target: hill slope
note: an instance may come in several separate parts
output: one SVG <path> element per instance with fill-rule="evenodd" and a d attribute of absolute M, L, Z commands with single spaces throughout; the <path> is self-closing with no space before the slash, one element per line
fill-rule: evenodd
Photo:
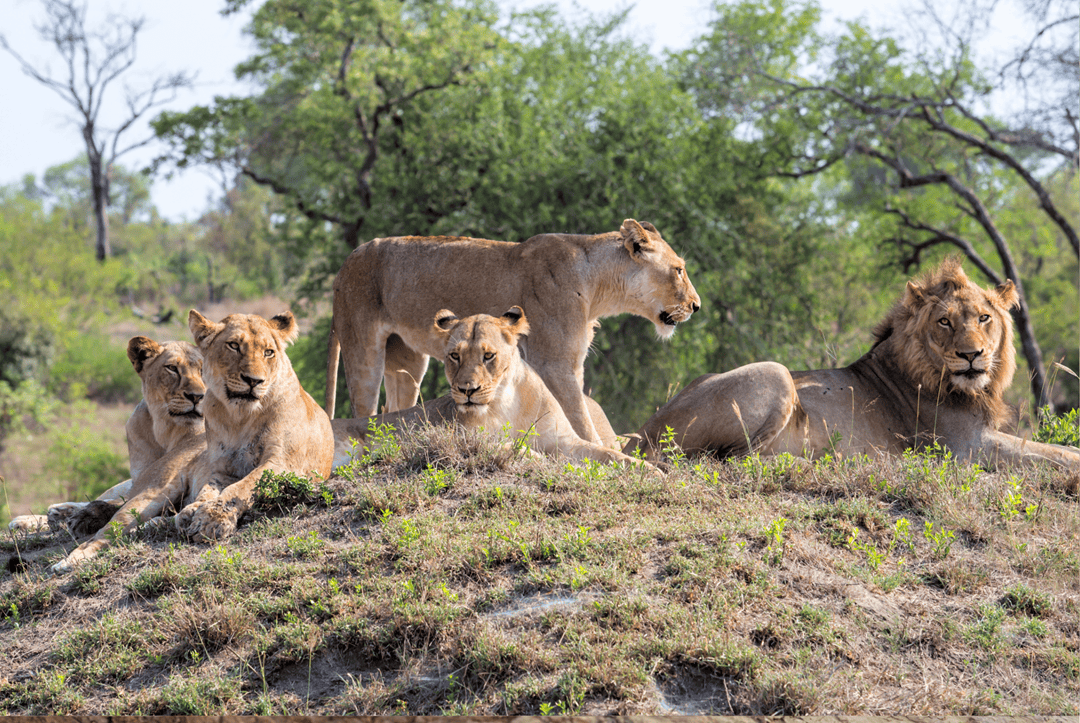
<path fill-rule="evenodd" d="M 1049 469 L 987 471 L 920 454 L 891 460 L 680 460 L 667 477 L 600 466 L 577 467 L 515 453 L 484 437 L 427 428 L 408 434 L 400 447 L 391 441 L 299 503 L 270 498 L 236 535 L 215 546 L 188 543 L 171 531 L 147 531 L 71 574 L 53 577 L 47 566 L 73 544 L 55 534 L 7 540 L 6 549 L 24 568 L 0 581 L 0 646 L 9 662 L 0 674 L 0 712 L 106 714 L 422 714 L 605 713 L 720 714 L 1076 714 L 1080 666 L 1080 551 L 1077 479 Z"/>

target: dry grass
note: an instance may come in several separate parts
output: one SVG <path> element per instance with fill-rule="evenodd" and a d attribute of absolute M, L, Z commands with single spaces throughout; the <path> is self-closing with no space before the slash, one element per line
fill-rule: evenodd
<path fill-rule="evenodd" d="M 921 455 L 885 460 L 682 460 L 666 477 L 594 465 L 576 467 L 521 455 L 492 437 L 421 428 L 385 442 L 347 474 L 327 481 L 328 491 L 281 513 L 269 502 L 232 538 L 219 545 L 195 545 L 160 530 L 119 544 L 99 562 L 63 577 L 50 577 L 46 567 L 72 543 L 47 535 L 18 541 L 27 569 L 0 581 L 0 644 L 11 662 L 0 676 L 0 712 L 104 714 L 792 714 L 1076 714 L 1080 677 L 1080 518 L 1074 484 L 1052 469 L 983 470 Z"/>

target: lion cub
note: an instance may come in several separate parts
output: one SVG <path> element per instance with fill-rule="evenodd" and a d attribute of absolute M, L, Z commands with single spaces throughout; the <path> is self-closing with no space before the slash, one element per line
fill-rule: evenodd
<path fill-rule="evenodd" d="M 445 373 L 451 387 L 451 394 L 402 411 L 386 413 L 366 419 L 338 419 L 332 421 L 336 443 L 334 462 L 337 467 L 349 461 L 350 437 L 363 442 L 370 421 L 392 424 L 453 421 L 467 428 L 503 429 L 507 424 L 519 437 L 525 436 L 532 449 L 554 456 L 562 455 L 575 460 L 593 459 L 602 462 L 618 461 L 628 465 L 639 464 L 654 468 L 619 451 L 583 439 L 577 434 L 557 400 L 538 373 L 521 358 L 518 343 L 530 330 L 522 308 L 514 305 L 500 317 L 479 314 L 460 319 L 449 310 L 441 310 L 435 315 L 432 332 L 442 340 Z"/>

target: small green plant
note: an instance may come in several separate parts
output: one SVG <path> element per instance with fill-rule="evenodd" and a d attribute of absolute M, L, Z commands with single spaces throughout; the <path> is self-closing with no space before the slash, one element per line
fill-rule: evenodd
<path fill-rule="evenodd" d="M 1080 410 L 1074 408 L 1061 415 L 1055 415 L 1048 405 L 1039 411 L 1039 424 L 1033 435 L 1035 441 L 1046 443 L 1080 447 Z"/>
<path fill-rule="evenodd" d="M 563 534 L 563 538 L 567 543 L 566 548 L 568 555 L 580 557 L 584 556 L 591 542 L 591 538 L 589 534 L 591 527 L 579 525 L 575 532 Z"/>
<path fill-rule="evenodd" d="M 267 469 L 256 483 L 254 499 L 256 506 L 280 513 L 299 504 L 321 504 L 329 507 L 333 500 L 333 495 L 322 480 L 315 482 L 310 478 L 290 472 L 277 473 Z"/>
<path fill-rule="evenodd" d="M 675 469 L 679 469 L 685 464 L 687 459 L 686 455 L 676 440 L 676 433 L 672 427 L 666 425 L 665 432 L 661 435 L 660 442 L 660 448 L 661 456 Z"/>
<path fill-rule="evenodd" d="M 618 468 L 599 461 L 591 459 L 586 459 L 579 462 L 567 462 L 564 468 L 564 471 L 579 478 L 587 484 L 595 484 L 607 478 L 607 477 Z"/>
<path fill-rule="evenodd" d="M 858 541 L 859 528 L 854 528 L 850 534 L 846 541 L 846 546 L 851 550 L 855 552 L 862 552 L 866 558 L 867 563 L 871 570 L 877 571 L 887 557 L 887 552 L 883 552 L 879 551 L 874 543 L 870 542 L 862 542 Z"/>
<path fill-rule="evenodd" d="M 438 469 L 428 465 L 421 474 L 420 476 L 425 492 L 432 497 L 436 496 L 453 485 L 456 480 L 456 475 L 453 470 Z"/>
<path fill-rule="evenodd" d="M 963 636 L 968 643 L 986 650 L 998 650 L 1004 643 L 1000 633 L 1007 613 L 1002 607 L 995 605 L 983 605 L 978 608 L 979 619 L 971 625 L 964 627 Z"/>
<path fill-rule="evenodd" d="M 1003 607 L 1008 611 L 1033 617 L 1045 617 L 1051 613 L 1053 605 L 1051 597 L 1045 593 L 1031 589 L 1021 582 L 1007 589 L 1001 602 Z"/>
<path fill-rule="evenodd" d="M 763 532 L 765 536 L 767 544 L 765 555 L 765 562 L 770 565 L 777 566 L 782 562 L 785 541 L 784 536 L 785 527 L 788 520 L 783 517 L 778 517 L 770 522 L 765 528 Z"/>
<path fill-rule="evenodd" d="M 1004 491 L 1003 495 L 997 502 L 998 512 L 1003 519 L 1010 520 L 1020 514 L 1023 503 L 1023 493 L 1019 482 L 1015 476 L 1011 476 L 1005 481 L 1009 488 Z"/>
<path fill-rule="evenodd" d="M 326 545 L 326 542 L 320 538 L 317 531 L 311 530 L 306 534 L 296 535 L 288 537 L 286 541 L 287 548 L 296 556 L 302 558 L 311 558 L 319 556 Z"/>
<path fill-rule="evenodd" d="M 371 464 L 392 458 L 400 454 L 401 450 L 400 444 L 396 436 L 396 428 L 391 424 L 379 424 L 370 419 L 364 448 L 365 452 L 364 457 L 367 464 Z"/>
<path fill-rule="evenodd" d="M 932 523 L 925 520 L 924 527 L 924 538 L 933 545 L 932 555 L 937 559 L 943 559 L 947 558 L 951 550 L 951 545 L 954 540 L 955 536 L 954 532 L 941 525 L 936 532 Z"/>
<path fill-rule="evenodd" d="M 891 553 L 897 544 L 903 544 L 910 552 L 914 552 L 915 546 L 910 534 L 910 522 L 905 518 L 898 518 L 894 524 L 893 537 L 888 549 Z"/>

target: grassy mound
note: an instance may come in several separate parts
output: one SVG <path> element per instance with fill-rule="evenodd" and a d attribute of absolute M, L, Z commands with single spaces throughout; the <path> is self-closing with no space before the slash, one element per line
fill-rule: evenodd
<path fill-rule="evenodd" d="M 309 487 L 296 480 L 268 480 L 256 512 L 235 536 L 213 546 L 185 542 L 169 528 L 118 541 L 109 553 L 65 576 L 53 577 L 47 567 L 74 544 L 52 533 L 6 540 L 10 571 L 0 582 L 0 646 L 9 662 L 0 674 L 0 712 L 11 714 L 653 714 L 1076 714 L 1080 666 L 1080 524 L 1076 477 L 1048 468 L 986 472 L 931 452 L 886 460 L 758 458 L 722 461 L 675 459 L 667 477 L 599 465 L 576 466 L 527 455 L 485 436 L 428 428 L 406 433 L 399 445 L 389 436 L 344 474 Z"/>

